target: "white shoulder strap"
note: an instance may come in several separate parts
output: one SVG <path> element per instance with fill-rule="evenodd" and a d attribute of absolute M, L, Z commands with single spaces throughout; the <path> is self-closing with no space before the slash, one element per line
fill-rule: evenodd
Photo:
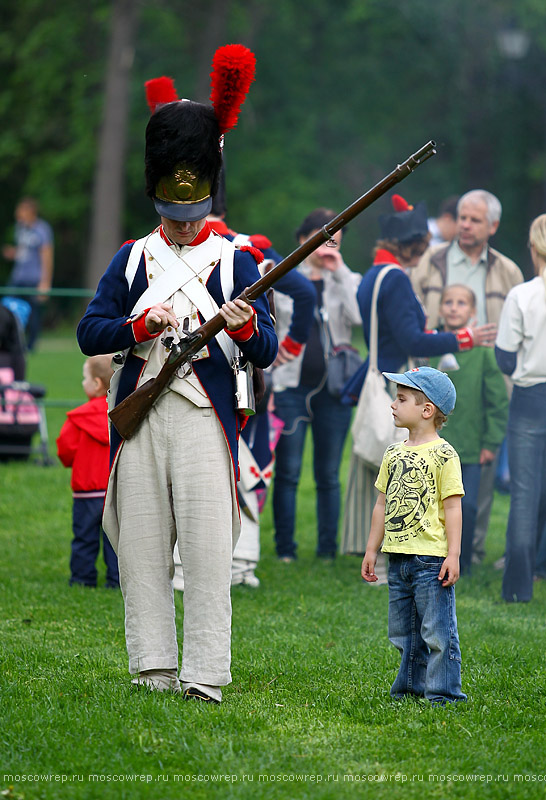
<path fill-rule="evenodd" d="M 388 272 L 394 269 L 398 269 L 397 265 L 391 264 L 381 269 L 376 277 L 372 294 L 371 307 L 370 334 L 369 361 L 369 368 L 377 370 L 378 354 L 378 330 L 377 307 L 377 301 L 381 284 L 384 278 Z"/>
<path fill-rule="evenodd" d="M 133 315 L 157 303 L 164 301 L 180 289 L 199 310 L 206 321 L 212 318 L 218 311 L 218 306 L 194 270 L 193 262 L 197 259 L 195 266 L 219 257 L 222 289 L 225 298 L 229 299 L 233 291 L 233 273 L 234 247 L 228 240 L 218 237 L 212 239 L 205 254 L 201 247 L 199 254 L 194 250 L 181 259 L 160 236 L 156 235 L 152 238 L 148 237 L 138 242 L 138 259 L 135 254 L 137 266 L 145 246 L 152 257 L 157 259 L 164 271 L 147 289 L 140 297 L 132 310 Z M 222 330 L 217 334 L 216 339 L 230 365 L 238 349 L 230 337 Z M 134 245 L 129 258 L 133 255 Z"/>
<path fill-rule="evenodd" d="M 147 236 L 137 240 L 133 244 L 126 267 L 125 276 L 130 290 L 132 287 L 144 248 L 149 237 L 149 234 Z"/>
<path fill-rule="evenodd" d="M 235 247 L 234 242 L 228 240 L 224 238 L 222 242 L 220 269 L 220 277 L 222 293 L 225 301 L 230 300 L 234 287 L 234 259 Z"/>
<path fill-rule="evenodd" d="M 188 283 L 196 280 L 196 270 L 205 263 L 210 263 L 219 259 L 221 256 L 222 238 L 214 237 L 200 246 L 198 253 L 196 248 L 183 257 L 179 257 L 175 251 L 171 249 L 158 232 L 147 238 L 143 248 L 150 260 L 156 259 L 164 271 L 146 290 L 135 303 L 131 314 L 135 314 L 157 303 L 164 301 L 180 289 L 185 291 Z"/>

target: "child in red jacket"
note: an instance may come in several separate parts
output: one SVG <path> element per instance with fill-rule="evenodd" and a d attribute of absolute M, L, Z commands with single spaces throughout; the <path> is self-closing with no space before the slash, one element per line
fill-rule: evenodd
<path fill-rule="evenodd" d="M 99 355 L 88 358 L 84 363 L 82 387 L 90 401 L 69 412 L 57 440 L 58 457 L 66 467 L 72 466 L 73 512 L 73 539 L 71 547 L 71 572 L 70 585 L 76 583 L 93 587 L 97 585 L 96 561 L 99 551 L 102 534 L 104 560 L 106 564 L 106 586 L 113 589 L 119 586 L 118 560 L 101 526 L 104 500 L 109 474 L 109 437 L 106 395 L 112 374 L 111 355 Z"/>

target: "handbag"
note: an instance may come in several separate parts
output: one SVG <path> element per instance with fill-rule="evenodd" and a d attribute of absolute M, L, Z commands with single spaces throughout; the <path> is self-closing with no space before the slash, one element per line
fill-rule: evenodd
<path fill-rule="evenodd" d="M 391 408 L 392 398 L 387 389 L 385 380 L 378 368 L 378 333 L 377 300 L 381 283 L 387 272 L 398 267 L 390 265 L 382 269 L 376 279 L 373 290 L 371 306 L 369 362 L 367 373 L 359 399 L 351 430 L 353 438 L 353 452 L 363 460 L 369 467 L 376 469 L 380 467 L 385 450 L 392 443 L 402 441 L 406 436 L 405 430 L 395 427 Z"/>
<path fill-rule="evenodd" d="M 363 361 L 358 350 L 349 344 L 334 346 L 328 323 L 328 315 L 324 308 L 320 308 L 317 313 L 320 326 L 322 330 L 321 338 L 323 345 L 326 370 L 326 387 L 330 395 L 337 399 L 341 397 L 342 391 L 349 380 L 362 365 Z"/>
<path fill-rule="evenodd" d="M 331 346 L 327 358 L 327 387 L 329 394 L 336 398 L 340 397 L 343 389 L 349 380 L 362 365 L 363 361 L 357 349 L 348 344 L 344 344 L 336 347 Z"/>

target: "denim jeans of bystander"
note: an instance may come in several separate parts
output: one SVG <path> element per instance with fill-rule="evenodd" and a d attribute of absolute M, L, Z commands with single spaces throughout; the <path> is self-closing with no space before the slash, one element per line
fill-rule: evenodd
<path fill-rule="evenodd" d="M 508 449 L 511 495 L 506 537 L 506 555 L 502 591 L 503 599 L 508 602 L 529 602 L 532 597 L 540 513 L 546 502 L 546 410 L 544 401 L 546 397 L 546 383 L 529 389 L 516 386 L 512 395 L 508 428 Z"/>
<path fill-rule="evenodd" d="M 461 569 L 461 573 L 469 573 L 471 569 L 474 534 L 478 509 L 478 498 L 480 485 L 481 469 L 480 464 L 469 464 L 465 463 L 461 465 L 462 467 L 462 475 L 465 494 L 462 500 L 462 536 L 460 565 Z"/>
<path fill-rule="evenodd" d="M 295 540 L 296 500 L 307 430 L 310 424 L 313 438 L 313 467 L 316 486 L 316 507 L 318 527 L 317 555 L 325 557 L 335 557 L 337 549 L 337 532 L 340 507 L 340 488 L 339 473 L 344 444 L 350 424 L 352 408 L 341 404 L 339 400 L 331 396 L 325 387 L 313 395 L 314 390 L 304 387 L 296 387 L 275 394 L 275 414 L 286 423 L 276 449 L 276 461 L 273 494 L 273 507 L 276 548 L 278 557 L 295 557 L 297 548 Z"/>
<path fill-rule="evenodd" d="M 457 626 L 454 587 L 443 587 L 437 577 L 444 559 L 436 556 L 396 554 L 389 554 L 388 582 L 389 586 L 389 640 L 401 653 L 401 662 L 398 674 L 391 688 L 391 695 L 396 698 L 412 695 L 423 697 L 438 705 L 467 699 L 461 688 L 461 657 Z"/>

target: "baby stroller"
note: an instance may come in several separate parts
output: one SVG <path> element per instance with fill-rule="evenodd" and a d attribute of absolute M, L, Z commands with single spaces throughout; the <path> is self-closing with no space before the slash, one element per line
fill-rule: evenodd
<path fill-rule="evenodd" d="M 47 426 L 44 407 L 35 400 L 45 397 L 46 387 L 28 383 L 25 379 L 26 366 L 24 340 L 21 325 L 12 311 L 3 302 L 0 306 L 0 461 L 15 459 L 27 459 L 31 454 L 38 453 L 41 464 L 46 465 L 53 463 L 48 454 Z M 40 437 L 40 443 L 37 449 L 32 448 L 32 438 L 37 432 Z"/>

